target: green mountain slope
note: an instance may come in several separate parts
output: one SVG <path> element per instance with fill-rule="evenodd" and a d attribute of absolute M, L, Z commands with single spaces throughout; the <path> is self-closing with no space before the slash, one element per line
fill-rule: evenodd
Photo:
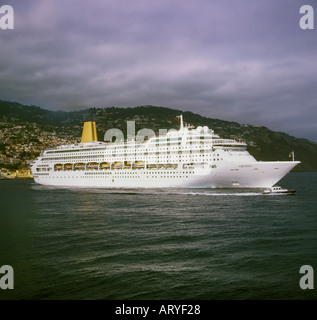
<path fill-rule="evenodd" d="M 32 128 L 36 127 L 45 132 L 54 132 L 58 135 L 75 139 L 79 142 L 81 136 L 82 126 L 84 121 L 96 121 L 99 141 L 102 141 L 105 133 L 108 129 L 117 128 L 122 130 L 126 136 L 126 121 L 135 121 L 136 132 L 143 128 L 153 129 L 158 135 L 159 129 L 165 129 L 178 128 L 179 123 L 174 120 L 175 116 L 182 114 L 185 122 L 195 126 L 207 126 L 212 129 L 223 138 L 244 139 L 248 144 L 248 150 L 258 161 L 279 160 L 289 160 L 289 153 L 294 150 L 296 159 L 303 163 L 295 168 L 296 171 L 317 171 L 317 144 L 306 139 L 299 139 L 282 132 L 275 132 L 265 127 L 261 127 L 249 125 L 242 125 L 238 123 L 215 119 L 207 118 L 194 113 L 162 107 L 150 106 L 141 106 L 130 108 L 118 108 L 114 107 L 104 108 L 92 108 L 81 111 L 72 112 L 58 111 L 51 111 L 35 106 L 27 106 L 14 102 L 0 101 L 0 130 L 10 126 L 26 126 L 30 132 L 30 136 L 32 136 Z"/>

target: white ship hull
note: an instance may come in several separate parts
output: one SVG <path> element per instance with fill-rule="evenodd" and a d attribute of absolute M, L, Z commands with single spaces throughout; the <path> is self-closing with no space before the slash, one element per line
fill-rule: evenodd
<path fill-rule="evenodd" d="M 288 162 L 260 162 L 241 164 L 223 164 L 215 168 L 201 168 L 194 170 L 148 170 L 144 169 L 124 170 L 92 170 L 52 172 L 44 174 L 34 174 L 34 181 L 39 184 L 66 187 L 112 188 L 267 188 L 271 187 L 284 177 L 288 172 L 296 166 L 299 162 Z"/>

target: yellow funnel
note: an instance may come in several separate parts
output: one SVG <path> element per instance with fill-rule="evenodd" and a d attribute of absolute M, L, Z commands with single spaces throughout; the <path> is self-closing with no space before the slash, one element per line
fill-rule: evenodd
<path fill-rule="evenodd" d="M 95 122 L 90 121 L 88 122 L 84 122 L 84 125 L 82 135 L 81 143 L 94 141 L 98 141 L 96 127 Z"/>

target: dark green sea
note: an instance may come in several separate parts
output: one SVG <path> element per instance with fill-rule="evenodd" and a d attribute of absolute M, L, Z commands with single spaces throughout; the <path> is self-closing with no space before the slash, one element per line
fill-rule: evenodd
<path fill-rule="evenodd" d="M 69 189 L 47 187 L 35 184 L 32 180 L 0 180 L 0 265 L 11 265 L 14 270 L 14 289 L 0 290 L 0 299 L 41 299 L 58 300 L 62 299 L 149 300 L 175 299 L 190 300 L 234 300 L 249 299 L 264 300 L 271 299 L 300 300 L 317 298 L 317 289 L 301 290 L 299 283 L 301 276 L 299 270 L 302 265 L 310 265 L 317 271 L 317 173 L 290 173 L 278 184 L 284 187 L 297 189 L 296 195 L 262 195 L 260 191 L 220 189 L 163 189 L 151 190 Z"/>

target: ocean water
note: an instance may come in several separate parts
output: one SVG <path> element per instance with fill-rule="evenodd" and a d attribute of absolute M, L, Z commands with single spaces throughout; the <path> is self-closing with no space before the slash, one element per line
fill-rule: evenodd
<path fill-rule="evenodd" d="M 317 298 L 317 289 L 302 290 L 298 284 L 302 276 L 299 272 L 301 265 L 310 265 L 317 271 L 317 173 L 290 173 L 279 184 L 284 187 L 297 189 L 296 195 L 262 195 L 260 191 L 223 189 L 117 189 L 72 189 L 47 187 L 35 184 L 32 180 L 0 180 L 0 265 L 11 265 L 14 270 L 14 289 L 0 290 L 0 299 L 37 299 L 62 300 L 66 299 L 145 300 L 179 299 L 186 300 L 234 300 L 249 299 L 264 300 L 271 299 L 300 300 Z"/>

